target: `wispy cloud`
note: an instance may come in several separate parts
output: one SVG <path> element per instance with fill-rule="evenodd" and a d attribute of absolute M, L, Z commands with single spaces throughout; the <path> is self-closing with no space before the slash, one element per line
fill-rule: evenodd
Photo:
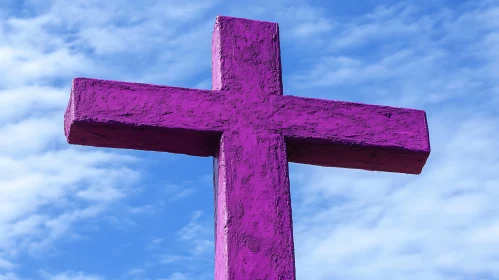
<path fill-rule="evenodd" d="M 49 272 L 41 269 L 38 273 L 37 279 L 52 280 L 102 280 L 103 278 L 97 275 L 93 274 L 86 274 L 82 272 L 73 271 L 69 271 L 54 273 Z M 31 280 L 29 279 L 20 277 L 14 273 L 7 273 L 5 274 L 0 274 L 0 280 Z"/>
<path fill-rule="evenodd" d="M 113 205 L 127 197 L 140 176 L 140 172 L 132 167 L 137 158 L 105 150 L 95 151 L 91 149 L 66 146 L 62 128 L 62 118 L 69 92 L 69 83 L 73 77 L 99 75 L 104 78 L 128 77 L 131 81 L 142 79 L 161 65 L 163 71 L 176 71 L 168 78 L 181 79 L 193 74 L 179 68 L 172 70 L 165 69 L 164 64 L 181 64 L 183 53 L 194 62 L 201 50 L 188 46 L 195 46 L 198 18 L 216 3 L 203 1 L 184 3 L 180 1 L 149 1 L 148 5 L 123 5 L 122 1 L 55 1 L 29 1 L 7 4 L 8 14 L 0 13 L 0 135 L 0 175 L 0 267 L 5 270 L 15 269 L 17 259 L 24 254 L 40 255 L 48 251 L 58 239 L 78 236 L 75 226 L 87 220 L 101 220 L 113 223 L 113 217 L 100 218 Z M 60 274 L 44 274 L 46 279 L 99 279 L 94 276 L 86 276 L 81 273 L 68 272 Z M 137 67 L 117 69 L 112 61 L 124 56 L 133 58 L 128 61 Z M 185 43 L 179 40 L 180 27 L 192 22 L 191 32 L 182 32 L 181 39 L 192 40 Z M 135 213 L 150 211 L 150 207 L 131 208 L 130 212 Z M 0 276 L 6 279 L 17 279 L 15 273 Z M 176 195 L 185 197 L 189 194 L 186 190 Z M 166 48 L 175 50 L 175 57 Z M 144 60 L 149 60 L 148 65 L 141 65 Z M 205 61 L 209 70 L 209 59 Z M 146 58 L 140 54 L 150 54 Z"/>
<path fill-rule="evenodd" d="M 189 261 L 193 261 L 193 257 L 192 256 L 182 255 L 175 255 L 167 254 L 161 256 L 159 262 L 161 264 L 172 264 L 176 263 Z"/>
<path fill-rule="evenodd" d="M 178 279 L 175 277 L 184 277 L 187 279 L 209 279 L 213 277 L 212 273 L 209 273 L 202 268 L 211 267 L 213 258 L 210 254 L 214 253 L 213 230 L 213 225 L 205 220 L 203 218 L 204 214 L 200 211 L 194 211 L 191 215 L 191 220 L 176 233 L 179 244 L 184 244 L 183 248 L 179 254 L 166 253 L 159 256 L 158 264 L 165 265 L 177 268 L 182 269 L 183 273 L 177 272 L 164 279 Z"/>
<path fill-rule="evenodd" d="M 122 166 L 132 158 L 103 152 L 92 152 L 84 153 L 70 149 L 56 152 L 35 153 L 25 158 L 12 158 L 8 156 L 1 157 L 0 167 L 4 172 L 0 178 L 1 205 L 0 210 L 0 246 L 3 256 L 10 258 L 22 252 L 36 253 L 50 245 L 54 241 L 69 233 L 72 225 L 77 222 L 96 217 L 112 203 L 123 197 L 129 187 L 138 177 L 137 173 Z M 116 165 L 115 160 L 124 162 Z M 104 174 L 107 180 L 101 180 Z M 109 167 L 99 166 L 103 164 Z M 68 166 L 67 162 L 73 163 Z"/>
<path fill-rule="evenodd" d="M 208 239 L 212 233 L 213 225 L 209 225 L 204 221 L 202 219 L 203 213 L 200 211 L 196 211 L 192 213 L 190 222 L 177 232 L 180 240 L 187 242 L 192 246 L 189 251 L 195 256 L 202 256 L 208 252 L 213 252 L 213 239 Z"/>
<path fill-rule="evenodd" d="M 82 272 L 78 272 L 70 271 L 53 274 L 43 270 L 39 273 L 42 278 L 42 279 L 51 280 L 102 280 L 103 278 L 97 275 L 87 274 L 86 274 Z"/>
<path fill-rule="evenodd" d="M 138 215 L 141 214 L 151 214 L 155 212 L 155 207 L 154 205 L 146 204 L 147 205 L 143 205 L 134 207 L 129 207 L 129 209 L 128 209 L 130 213 Z"/>
<path fill-rule="evenodd" d="M 498 21 L 491 16 L 498 6 L 466 3 L 466 10 L 439 9 L 428 14 L 424 7 L 403 3 L 392 6 L 379 8 L 366 16 L 353 18 L 349 21 L 334 22 L 337 27 L 331 35 L 316 39 L 326 41 L 332 38 L 327 49 L 304 59 L 301 63 L 308 66 L 292 75 L 290 85 L 299 92 L 318 92 L 313 95 L 324 97 L 326 92 L 334 92 L 339 98 L 358 101 L 367 101 L 402 106 L 430 106 L 447 102 L 457 102 L 474 94 L 475 102 L 488 102 L 491 98 L 496 101 L 498 93 L 496 83 L 498 70 L 497 53 L 489 50 L 498 48 L 494 26 Z M 345 87 L 355 88 L 355 95 L 350 94 L 352 90 Z"/>
<path fill-rule="evenodd" d="M 299 185 L 297 198 L 296 242 L 300 275 L 316 275 L 318 279 L 335 278 L 364 279 L 380 277 L 387 279 L 444 279 L 448 273 L 473 276 L 485 272 L 497 274 L 495 258 L 499 240 L 494 238 L 499 210 L 495 202 L 499 193 L 495 187 L 499 185 L 499 177 L 495 171 L 499 169 L 499 156 L 486 151 L 498 149 L 498 144 L 491 140 L 499 136 L 494 122 L 499 119 L 477 119 L 466 120 L 461 124 L 435 121 L 429 124 L 449 128 L 435 134 L 433 146 L 434 153 L 428 167 L 420 177 L 415 178 L 357 171 L 309 169 L 310 175 L 305 178 L 309 181 Z M 312 205 L 320 205 L 319 209 L 313 208 Z"/>
<path fill-rule="evenodd" d="M 174 273 L 173 273 L 169 276 L 168 277 L 159 279 L 160 280 L 184 280 L 193 279 L 187 275 L 189 274 L 182 273 L 176 272 Z"/>
<path fill-rule="evenodd" d="M 62 133 L 62 118 L 68 95 L 71 77 L 82 76 L 209 88 L 211 30 L 215 14 L 223 14 L 280 22 L 283 55 L 285 93 L 290 94 L 422 108 L 428 111 L 433 152 L 421 177 L 297 166 L 292 166 L 293 199 L 298 273 L 302 279 L 457 279 L 494 278 L 499 274 L 496 253 L 499 249 L 497 207 L 499 176 L 498 141 L 499 121 L 496 109 L 499 102 L 499 7 L 496 0 L 472 1 L 452 6 L 405 1 L 392 6 L 382 4 L 361 16 L 333 17 L 327 7 L 303 1 L 253 1 L 246 3 L 215 1 L 147 1 L 136 2 L 84 0 L 18 1 L 5 0 L 0 4 L 0 184 L 0 280 L 25 280 L 19 261 L 24 255 L 45 256 L 57 247 L 57 241 L 80 235 L 79 226 L 87 221 L 121 224 L 131 220 L 120 216 L 158 213 L 157 204 L 147 203 L 124 207 L 125 211 L 108 215 L 116 205 L 142 189 L 137 183 L 142 174 L 136 163 L 140 161 L 129 153 L 67 146 Z M 142 267 L 131 269 L 124 279 L 147 279 L 148 268 L 160 265 L 171 268 L 165 274 L 169 280 L 212 278 L 199 263 L 206 263 L 207 272 L 212 267 L 213 225 L 207 221 L 204 210 L 193 213 L 190 220 L 176 235 L 177 250 L 170 250 Z M 38 278 L 60 280 L 91 280 L 110 279 L 103 275 L 61 270 L 39 271 Z M 195 194 L 191 183 L 168 182 L 162 194 L 168 199 L 181 199 Z M 167 237 L 161 236 L 144 246 L 161 253 Z"/>
<path fill-rule="evenodd" d="M 294 76 L 293 87 L 309 91 L 314 88 L 326 92 L 344 91 L 336 99 L 371 101 L 380 104 L 423 107 L 427 110 L 432 144 L 432 155 L 422 175 L 415 177 L 403 175 L 348 170 L 293 166 L 300 174 L 292 183 L 294 187 L 294 214 L 297 255 L 297 269 L 300 277 L 318 279 L 464 279 L 493 278 L 499 274 L 497 259 L 498 239 L 496 238 L 499 209 L 496 205 L 499 182 L 499 154 L 492 152 L 498 150 L 499 118 L 493 109 L 497 101 L 497 55 L 489 50 L 497 29 L 490 28 L 498 21 L 489 15 L 498 9 L 497 3 L 481 4 L 470 2 L 453 10 L 439 9 L 430 15 L 420 13 L 421 7 L 404 3 L 388 7 L 380 7 L 368 15 L 338 24 L 338 30 L 344 30 L 319 59 L 309 61 L 312 67 Z M 347 96 L 352 90 L 344 90 L 351 86 L 363 95 Z M 366 54 L 363 46 L 372 50 Z"/>
<path fill-rule="evenodd" d="M 195 188 L 191 186 L 193 182 L 191 181 L 192 182 L 187 181 L 180 184 L 165 184 L 164 189 L 165 194 L 167 198 L 173 201 L 190 196 L 197 190 Z"/>

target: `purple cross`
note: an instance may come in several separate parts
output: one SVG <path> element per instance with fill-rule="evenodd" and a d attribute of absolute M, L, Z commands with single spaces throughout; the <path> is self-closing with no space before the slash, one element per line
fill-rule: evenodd
<path fill-rule="evenodd" d="M 295 270 L 290 193 L 288 171 L 288 161 L 323 166 L 418 174 L 422 171 L 430 152 L 429 137 L 425 111 L 288 96 L 283 95 L 278 24 L 274 23 L 218 16 L 212 38 L 212 91 L 82 78 L 74 78 L 69 102 L 65 115 L 65 134 L 70 144 L 155 151 L 214 157 L 215 211 L 215 280 L 280 280 L 295 279 Z"/>

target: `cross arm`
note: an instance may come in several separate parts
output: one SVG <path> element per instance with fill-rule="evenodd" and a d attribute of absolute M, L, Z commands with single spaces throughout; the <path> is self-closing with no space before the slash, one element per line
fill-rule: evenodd
<path fill-rule="evenodd" d="M 220 92 L 141 84 L 82 78 L 73 79 L 70 101 L 66 110 L 64 124 L 67 143 L 100 147 L 121 148 L 170 152 L 200 156 L 212 156 L 217 147 L 220 136 L 225 127 L 223 97 Z"/>
<path fill-rule="evenodd" d="M 372 105 L 288 96 L 282 96 L 275 99 L 274 106 L 275 113 L 272 118 L 273 126 L 278 128 L 280 132 L 287 140 L 288 160 L 292 162 L 334 167 L 339 167 L 416 174 L 420 173 L 430 153 L 429 135 L 425 111 Z"/>

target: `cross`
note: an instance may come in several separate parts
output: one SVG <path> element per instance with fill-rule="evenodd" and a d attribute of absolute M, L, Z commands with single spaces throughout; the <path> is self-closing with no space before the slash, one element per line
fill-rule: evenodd
<path fill-rule="evenodd" d="M 68 143 L 89 146 L 158 151 L 214 158 L 215 226 L 215 280 L 281 280 L 296 279 L 295 270 L 288 162 L 337 167 L 415 174 L 420 174 L 430 153 L 429 136 L 425 112 L 418 110 L 289 96 L 283 94 L 278 23 L 219 16 L 216 21 L 212 37 L 212 91 L 84 78 L 73 79 L 70 100 L 65 114 L 64 127 Z"/>

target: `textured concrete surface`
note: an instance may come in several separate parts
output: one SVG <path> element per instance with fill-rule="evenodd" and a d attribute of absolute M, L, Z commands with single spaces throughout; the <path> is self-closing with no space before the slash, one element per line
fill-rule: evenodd
<path fill-rule="evenodd" d="M 216 235 L 215 280 L 295 279 L 295 273 L 288 168 L 288 161 L 316 165 L 416 174 L 420 173 L 430 153 L 429 135 L 424 111 L 290 96 L 283 96 L 278 24 L 227 17 L 217 17 L 212 42 L 212 71 L 213 91 L 80 78 L 74 79 L 69 103 L 65 116 L 65 133 L 69 143 L 90 146 L 160 151 L 198 156 L 214 156 L 214 172 L 216 219 L 215 231 Z"/>

